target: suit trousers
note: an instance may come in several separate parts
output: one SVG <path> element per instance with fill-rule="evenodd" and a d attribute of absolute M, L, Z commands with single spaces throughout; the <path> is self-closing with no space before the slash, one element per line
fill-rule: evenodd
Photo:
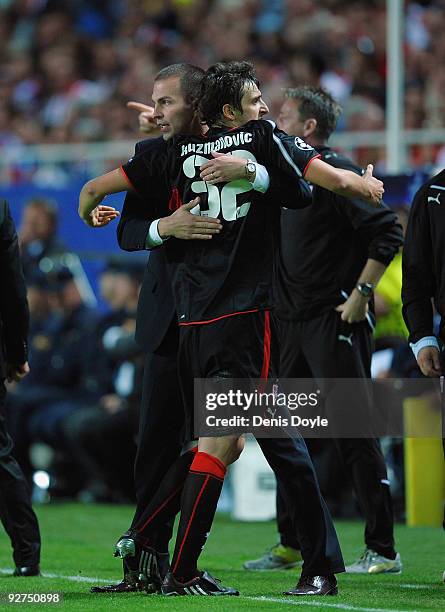
<path fill-rule="evenodd" d="M 12 440 L 7 431 L 6 424 L 5 403 L 6 391 L 3 378 L 0 382 L 0 519 L 11 541 L 15 565 L 19 567 L 35 565 L 40 562 L 41 539 L 37 518 L 32 508 L 29 489 L 22 471 L 12 453 L 13 447 Z"/>
<path fill-rule="evenodd" d="M 131 527 L 135 525 L 156 491 L 165 475 L 171 466 L 180 455 L 184 441 L 184 426 L 185 416 L 179 384 L 177 368 L 177 352 L 161 354 L 153 353 L 147 354 L 145 360 L 142 397 L 134 472 L 135 488 L 137 504 Z M 160 545 L 164 546 L 166 541 L 170 539 L 173 525 L 173 521 L 165 526 L 165 532 L 160 535 Z"/>

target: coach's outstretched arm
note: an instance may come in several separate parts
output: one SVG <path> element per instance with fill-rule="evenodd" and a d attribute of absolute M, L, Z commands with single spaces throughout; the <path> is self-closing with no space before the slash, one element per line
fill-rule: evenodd
<path fill-rule="evenodd" d="M 352 198 L 360 198 L 367 201 L 375 206 L 380 206 L 384 191 L 383 182 L 377 179 L 373 175 L 373 167 L 370 163 L 362 177 L 352 171 L 336 168 L 319 159 L 314 159 L 307 169 L 304 178 L 313 184 L 318 185 L 345 197 Z"/>

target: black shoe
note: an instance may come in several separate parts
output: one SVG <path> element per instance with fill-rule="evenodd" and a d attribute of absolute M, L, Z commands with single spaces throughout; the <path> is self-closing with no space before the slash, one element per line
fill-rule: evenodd
<path fill-rule="evenodd" d="M 160 592 L 162 583 L 169 569 L 169 553 L 160 553 L 151 547 L 143 546 L 138 543 L 137 539 L 126 534 L 118 540 L 115 546 L 114 556 L 122 558 L 124 567 L 124 579 L 129 578 L 131 583 L 138 582 L 143 582 L 147 593 L 156 593 Z"/>
<path fill-rule="evenodd" d="M 334 575 L 329 575 L 327 576 L 302 576 L 296 586 L 283 594 L 287 595 L 310 596 L 338 595 L 337 581 Z"/>
<path fill-rule="evenodd" d="M 168 596 L 183 596 L 187 595 L 210 596 L 238 596 L 240 592 L 230 587 L 224 587 L 219 580 L 213 577 L 206 571 L 189 581 L 182 583 L 176 580 L 172 574 L 168 573 L 162 585 L 162 594 Z"/>
<path fill-rule="evenodd" d="M 146 586 L 145 582 L 132 578 L 127 575 L 120 583 L 113 584 L 101 586 L 95 586 L 90 589 L 90 593 L 125 593 L 145 591 L 146 590 Z"/>
<path fill-rule="evenodd" d="M 17 566 L 14 571 L 12 575 L 12 576 L 17 577 L 25 577 L 40 576 L 40 568 L 38 564 L 34 565 L 26 566 Z"/>

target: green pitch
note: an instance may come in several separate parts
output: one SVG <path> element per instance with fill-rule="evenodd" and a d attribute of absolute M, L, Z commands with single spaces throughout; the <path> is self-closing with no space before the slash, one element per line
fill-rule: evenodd
<path fill-rule="evenodd" d="M 89 594 L 92 578 L 120 580 L 120 561 L 112 557 L 112 546 L 117 536 L 125 530 L 131 516 L 131 507 L 71 504 L 55 505 L 37 507 L 42 530 L 43 542 L 42 569 L 47 578 L 9 578 L 4 576 L 6 569 L 12 567 L 9 543 L 4 533 L 0 531 L 0 592 L 29 593 L 60 592 L 64 594 L 64 602 L 60 605 L 27 604 L 0 605 L 0 610 L 17 609 L 26 610 L 47 609 L 73 611 L 132 610 L 146 608 L 152 610 L 198 610 L 211 609 L 227 611 L 250 610 L 313 610 L 379 611 L 445 610 L 445 585 L 440 582 L 445 566 L 445 536 L 441 529 L 396 527 L 396 535 L 405 570 L 401 575 L 356 576 L 342 574 L 339 578 L 340 595 L 336 597 L 305 599 L 284 597 L 281 592 L 296 582 L 298 572 L 294 570 L 254 573 L 245 572 L 241 566 L 244 560 L 258 556 L 265 548 L 274 543 L 275 533 L 273 523 L 236 523 L 225 517 L 218 516 L 202 558 L 201 567 L 207 569 L 226 584 L 237 587 L 242 595 L 237 598 L 206 598 L 202 597 L 166 598 L 141 594 L 115 595 Z M 350 562 L 362 551 L 362 527 L 360 523 L 338 522 L 337 526 L 346 561 Z"/>

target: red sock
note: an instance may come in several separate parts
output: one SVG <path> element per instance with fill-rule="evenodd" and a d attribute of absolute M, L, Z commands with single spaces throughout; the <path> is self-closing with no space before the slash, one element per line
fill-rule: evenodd
<path fill-rule="evenodd" d="M 218 501 L 221 491 L 227 467 L 217 458 L 204 452 L 197 452 L 193 460 L 183 491 L 181 502 L 181 515 L 175 549 L 171 564 L 171 571 L 179 581 L 186 582 L 198 574 L 197 562 L 211 528 Z"/>

